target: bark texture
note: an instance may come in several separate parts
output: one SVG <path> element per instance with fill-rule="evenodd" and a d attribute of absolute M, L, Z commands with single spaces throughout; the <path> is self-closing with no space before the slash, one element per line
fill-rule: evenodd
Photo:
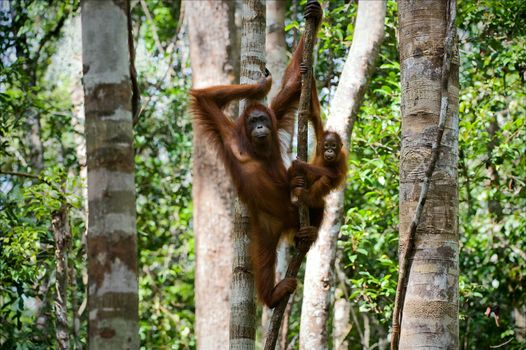
<path fill-rule="evenodd" d="M 379 50 L 384 34 L 384 21 L 386 10 L 386 1 L 360 1 L 358 7 L 358 11 L 352 45 L 338 85 L 327 122 L 327 128 L 339 132 L 345 147 L 349 147 L 354 122 L 365 93 L 368 81 L 374 69 Z M 336 253 L 336 241 L 340 231 L 343 212 L 344 188 L 331 192 L 326 198 L 326 205 L 323 223 L 319 231 L 318 239 L 308 253 L 305 275 L 300 334 L 300 349 L 327 349 L 329 333 L 326 326 L 329 316 L 330 288 L 334 281 L 333 270 Z"/>
<path fill-rule="evenodd" d="M 250 257 L 248 253 L 250 241 L 249 234 L 250 225 L 249 220 L 249 216 L 246 207 L 236 198 L 234 228 L 234 252 L 232 268 L 230 324 L 229 323 L 230 334 L 230 349 L 235 350 L 250 350 L 255 349 L 256 321 L 256 307 L 254 281 Z"/>
<path fill-rule="evenodd" d="M 512 314 L 513 312 L 513 318 L 515 326 L 515 335 L 516 339 L 520 342 L 522 342 L 526 341 L 526 306 L 522 305 L 520 306 L 514 306 L 513 309 Z"/>
<path fill-rule="evenodd" d="M 69 339 L 69 326 L 67 310 L 68 269 L 68 255 L 71 243 L 71 233 L 69 224 L 68 207 L 66 203 L 63 203 L 59 210 L 55 211 L 52 215 L 52 230 L 54 234 L 55 248 L 56 284 L 56 293 L 54 305 L 56 320 L 55 330 L 58 348 L 66 350 L 70 348 Z"/>
<path fill-rule="evenodd" d="M 349 344 L 346 338 L 352 327 L 350 320 L 351 305 L 349 301 L 343 295 L 339 295 L 341 296 L 335 300 L 334 304 L 333 335 L 332 333 L 333 338 L 334 350 L 345 350 L 349 348 Z M 335 294 L 339 293 L 344 294 L 340 291 L 336 290 Z"/>
<path fill-rule="evenodd" d="M 254 83 L 260 80 L 264 71 L 266 63 L 265 54 L 265 44 L 266 40 L 265 35 L 266 15 L 265 0 L 247 0 L 242 3 L 242 8 L 241 12 L 242 20 L 241 47 L 240 55 L 241 59 L 240 64 L 240 84 L 247 84 Z M 244 101 L 240 102 L 240 111 L 244 110 Z"/>
<path fill-rule="evenodd" d="M 81 3 L 85 105 L 88 178 L 89 221 L 87 247 L 88 267 L 89 348 L 94 350 L 113 349 L 139 349 L 136 226 L 133 138 L 132 121 L 132 93 L 130 77 L 130 54 L 128 48 L 128 2 L 85 0 Z"/>
<path fill-rule="evenodd" d="M 426 184 L 424 180 L 432 154 L 432 145 L 436 142 L 439 131 L 439 115 L 444 102 L 440 94 L 446 84 L 448 105 L 444 134 L 439 148 L 438 159 L 430 183 L 421 218 L 416 226 L 414 255 L 412 259 L 403 309 L 399 348 L 404 349 L 426 349 L 431 348 L 458 349 L 458 183 L 457 173 L 458 155 L 458 54 L 454 54 L 451 60 L 449 83 L 443 84 L 442 79 L 448 10 L 448 0 L 435 0 L 415 1 L 401 0 L 399 6 L 401 85 L 402 139 L 400 169 L 400 266 L 409 243 L 408 238 L 420 195 Z"/>
<path fill-rule="evenodd" d="M 196 270 L 195 274 L 196 336 L 198 349 L 229 349 L 229 334 L 228 327 L 230 315 L 230 289 L 232 258 L 233 205 L 235 197 L 232 184 L 216 154 L 203 140 L 197 140 L 194 136 L 193 153 L 193 225 L 195 237 Z M 239 60 L 236 40 L 234 18 L 235 3 L 227 0 L 219 1 L 185 1 L 185 7 L 189 36 L 193 88 L 200 88 L 222 84 L 231 84 L 236 82 L 236 70 Z"/>
<path fill-rule="evenodd" d="M 233 275 L 231 287 L 232 298 L 231 303 L 230 328 L 230 350 L 250 350 L 255 349 L 256 319 L 256 307 L 253 274 L 249 253 L 249 241 L 250 219 L 246 206 L 237 199 L 236 204 L 236 221 L 234 238 L 234 264 L 232 265 Z M 247 0 L 242 3 L 241 15 L 242 23 L 240 61 L 240 84 L 252 84 L 260 81 L 265 68 L 265 4 L 263 0 Z M 240 101 L 240 112 L 244 109 L 244 101 Z"/>

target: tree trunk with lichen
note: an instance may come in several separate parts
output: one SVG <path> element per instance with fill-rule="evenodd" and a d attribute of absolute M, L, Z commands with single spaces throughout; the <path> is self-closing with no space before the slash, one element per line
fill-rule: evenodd
<path fill-rule="evenodd" d="M 193 152 L 192 187 L 193 209 L 193 226 L 195 237 L 196 271 L 195 276 L 196 336 L 198 349 L 229 349 L 230 290 L 232 255 L 234 205 L 235 195 L 230 179 L 216 153 L 207 143 L 194 137 Z M 235 3 L 227 0 L 216 1 L 188 1 L 184 2 L 189 38 L 193 88 L 200 88 L 223 84 L 236 84 L 239 55 L 234 18 Z"/>
<path fill-rule="evenodd" d="M 234 263 L 232 267 L 233 275 L 231 287 L 232 298 L 231 302 L 230 333 L 230 349 L 243 350 L 255 349 L 256 319 L 256 312 L 255 293 L 252 268 L 249 254 L 250 230 L 248 211 L 244 204 L 236 199 L 236 223 L 234 239 Z M 252 84 L 260 81 L 265 68 L 265 4 L 263 0 L 249 0 L 243 2 L 241 11 L 242 23 L 240 61 L 240 84 Z M 244 109 L 246 101 L 240 101 L 240 112 Z"/>
<path fill-rule="evenodd" d="M 52 213 L 52 230 L 54 234 L 55 251 L 56 280 L 54 310 L 55 308 L 56 322 L 55 331 L 58 348 L 66 350 L 70 348 L 69 342 L 70 332 L 70 326 L 68 321 L 67 304 L 68 276 L 68 255 L 71 243 L 71 233 L 69 224 L 68 207 L 64 201 L 60 208 Z"/>
<path fill-rule="evenodd" d="M 447 92 L 448 109 L 446 115 L 445 129 L 439 150 L 437 163 L 432 175 L 422 214 L 416 229 L 415 246 L 405 297 L 402 307 L 401 329 L 399 349 L 439 348 L 444 349 L 458 349 L 458 277 L 459 273 L 458 212 L 458 179 L 457 175 L 458 153 L 458 71 L 459 63 L 458 54 L 453 50 Z M 443 85 L 442 78 L 448 11 L 448 0 L 426 0 L 416 1 L 402 0 L 398 2 L 399 10 L 401 85 L 402 138 L 400 168 L 400 255 L 401 263 L 409 244 L 408 237 L 420 194 L 424 184 L 425 173 L 430 162 L 432 145 L 437 139 Z"/>
<path fill-rule="evenodd" d="M 84 0 L 81 4 L 85 104 L 89 210 L 89 221 L 87 241 L 88 273 L 88 306 L 89 312 L 88 339 L 89 349 L 97 350 L 112 349 L 138 349 L 140 343 L 138 333 L 138 303 L 136 221 L 132 116 L 132 98 L 130 54 L 128 40 L 129 1 L 112 1 Z"/>
<path fill-rule="evenodd" d="M 331 290 L 334 280 L 334 263 L 336 255 L 336 244 L 341 225 L 343 215 L 344 189 L 340 188 L 327 195 L 324 219 L 319 231 L 318 238 L 308 253 L 307 258 L 301 319 L 300 338 L 300 349 L 327 349 L 329 334 L 327 327 L 329 312 Z M 330 115 L 327 121 L 327 128 L 340 134 L 345 147 L 349 146 L 351 136 L 354 123 L 365 93 L 368 81 L 375 67 L 375 63 L 384 34 L 384 21 L 386 10 L 385 1 L 361 1 L 359 4 L 353 42 L 346 61 L 334 99 L 331 103 Z"/>

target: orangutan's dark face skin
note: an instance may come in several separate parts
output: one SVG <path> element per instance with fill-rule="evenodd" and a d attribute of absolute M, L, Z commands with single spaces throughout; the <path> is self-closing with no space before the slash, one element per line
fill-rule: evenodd
<path fill-rule="evenodd" d="M 256 144 L 265 144 L 270 142 L 271 126 L 271 120 L 268 114 L 263 111 L 256 109 L 250 113 L 246 121 L 246 125 L 252 142 Z"/>
<path fill-rule="evenodd" d="M 331 163 L 337 160 L 342 145 L 341 141 L 337 135 L 332 133 L 328 133 L 325 138 L 323 144 L 323 157 L 326 162 Z"/>

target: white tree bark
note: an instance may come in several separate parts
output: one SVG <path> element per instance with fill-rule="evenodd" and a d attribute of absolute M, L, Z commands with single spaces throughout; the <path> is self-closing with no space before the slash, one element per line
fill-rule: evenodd
<path fill-rule="evenodd" d="M 252 268 L 249 255 L 249 214 L 244 204 L 237 200 L 236 211 L 237 224 L 235 230 L 233 276 L 231 288 L 232 293 L 230 325 L 230 350 L 255 350 L 256 314 L 255 293 Z M 263 0 L 247 0 L 242 3 L 242 24 L 240 60 L 240 84 L 253 84 L 260 80 L 265 68 L 265 4 Z M 240 111 L 244 111 L 245 101 L 240 101 Z"/>
<path fill-rule="evenodd" d="M 138 295 L 134 163 L 130 68 L 130 53 L 128 45 L 128 17 L 129 3 L 125 1 L 120 2 L 93 0 L 84 0 L 82 4 L 83 78 L 85 97 L 86 132 L 88 179 L 89 223 L 87 245 L 88 269 L 89 349 L 97 350 L 112 349 L 139 349 L 138 322 Z"/>
<path fill-rule="evenodd" d="M 216 154 L 204 141 L 194 139 L 193 152 L 193 225 L 195 236 L 196 268 L 195 277 L 196 329 L 197 349 L 229 349 L 230 288 L 232 259 L 233 205 L 235 197 L 232 184 Z M 227 0 L 216 1 L 188 1 L 184 2 L 189 33 L 193 88 L 200 88 L 222 84 L 231 84 L 236 82 L 236 69 L 239 55 L 236 50 L 234 17 L 235 3 Z"/>
<path fill-rule="evenodd" d="M 336 289 L 335 294 L 334 310 L 333 325 L 333 342 L 335 350 L 345 350 L 349 348 L 349 344 L 346 338 L 351 329 L 350 315 L 351 309 L 351 305 L 342 290 Z"/>
<path fill-rule="evenodd" d="M 285 23 L 286 1 L 267 1 L 266 6 L 266 55 L 267 67 L 271 73 L 273 78 L 273 84 L 268 96 L 269 101 L 281 87 L 281 80 L 288 62 L 287 58 L 288 54 L 285 38 L 285 30 L 284 32 Z"/>
<path fill-rule="evenodd" d="M 526 341 L 526 307 L 524 304 L 520 306 L 514 306 L 513 309 L 512 314 L 515 326 L 515 336 L 518 341 L 522 342 Z"/>
<path fill-rule="evenodd" d="M 360 1 L 358 7 L 358 13 L 352 45 L 341 76 L 334 99 L 331 104 L 330 114 L 327 123 L 327 128 L 338 132 L 342 137 L 344 147 L 348 147 L 355 119 L 364 95 L 368 80 L 371 76 L 384 34 L 384 21 L 386 10 L 386 1 Z M 326 206 L 323 223 L 320 229 L 318 239 L 308 253 L 305 277 L 300 334 L 300 349 L 328 349 L 328 332 L 326 326 L 329 314 L 329 306 L 331 286 L 333 282 L 333 269 L 336 251 L 336 242 L 340 230 L 343 211 L 343 203 L 344 197 L 343 188 L 329 194 L 326 198 Z"/>

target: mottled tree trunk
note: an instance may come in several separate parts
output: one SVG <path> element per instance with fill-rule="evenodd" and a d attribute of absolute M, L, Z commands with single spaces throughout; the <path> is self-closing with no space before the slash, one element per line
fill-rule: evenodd
<path fill-rule="evenodd" d="M 231 288 L 232 295 L 230 325 L 230 349 L 243 350 L 255 349 L 256 317 L 255 295 L 252 269 L 248 253 L 250 221 L 246 207 L 237 199 L 236 212 L 236 217 L 241 218 L 235 228 L 234 253 L 233 276 Z M 261 80 L 265 67 L 265 5 L 263 0 L 248 0 L 243 2 L 241 11 L 242 23 L 240 61 L 240 84 L 251 84 Z M 244 109 L 245 101 L 240 102 L 240 112 Z"/>
<path fill-rule="evenodd" d="M 273 78 L 273 85 L 267 97 L 270 101 L 281 86 L 281 81 L 288 62 L 287 48 L 285 38 L 285 15 L 287 2 L 283 1 L 266 1 L 266 58 L 267 62 L 266 66 L 271 73 Z M 277 254 L 276 275 L 276 283 L 283 279 L 285 276 L 290 256 L 289 245 L 286 241 L 282 241 L 278 246 Z M 282 324 L 278 344 L 276 349 L 285 349 L 287 340 L 286 338 L 288 330 L 288 316 L 290 315 L 292 300 L 291 298 L 287 307 Z M 280 138 L 282 155 L 286 166 L 290 165 L 292 158 L 292 141 L 293 135 L 284 139 L 283 134 Z M 262 323 L 263 327 L 262 334 L 266 334 L 266 327 L 270 319 L 271 313 L 269 307 L 263 306 L 262 319 Z"/>
<path fill-rule="evenodd" d="M 247 0 L 242 2 L 242 28 L 241 37 L 240 60 L 240 84 L 251 84 L 260 81 L 266 65 L 265 52 L 265 44 L 266 40 L 265 36 L 266 16 L 265 0 Z M 240 103 L 240 110 L 244 109 L 243 103 Z"/>
<path fill-rule="evenodd" d="M 399 349 L 457 349 L 459 345 L 458 338 L 458 192 L 457 166 L 458 160 L 458 56 L 453 53 L 447 90 L 449 107 L 446 116 L 445 129 L 439 150 L 439 158 L 433 173 L 422 214 L 416 230 L 414 255 L 412 260 L 403 309 Z M 415 211 L 424 182 L 425 174 L 432 156 L 432 144 L 436 143 L 441 106 L 442 78 L 448 11 L 448 0 L 422 0 L 418 1 L 400 0 L 399 5 L 401 88 L 402 139 L 400 169 L 400 264 L 408 246 L 408 238 Z"/>
<path fill-rule="evenodd" d="M 228 349 L 229 345 L 230 289 L 232 258 L 232 241 L 234 205 L 235 196 L 230 179 L 216 153 L 204 140 L 197 140 L 194 136 L 193 153 L 193 226 L 195 238 L 196 270 L 195 274 L 196 334 L 198 349 Z M 185 6 L 189 35 L 193 88 L 200 88 L 222 84 L 231 84 L 236 82 L 236 70 L 239 60 L 239 56 L 234 19 L 235 3 L 227 0 L 215 1 L 186 1 Z"/>
<path fill-rule="evenodd" d="M 26 122 L 30 130 L 30 131 L 26 136 L 27 143 L 29 147 L 29 163 L 34 170 L 38 173 L 42 170 L 44 165 L 43 162 L 43 146 L 41 138 L 41 130 L 40 113 L 35 109 L 29 109 L 26 113 Z"/>
<path fill-rule="evenodd" d="M 63 350 L 68 350 L 69 346 L 70 326 L 68 321 L 67 306 L 68 272 L 68 255 L 71 243 L 71 233 L 69 224 L 68 207 L 66 203 L 63 203 L 60 208 L 52 214 L 52 229 L 54 234 L 55 248 L 56 284 L 55 290 L 56 290 L 54 306 L 56 318 L 55 331 L 58 345 L 57 348 Z"/>
<path fill-rule="evenodd" d="M 250 257 L 248 253 L 250 241 L 248 233 L 250 225 L 249 220 L 249 216 L 245 206 L 237 198 L 235 204 L 234 237 L 232 273 L 231 292 L 230 318 L 229 323 L 229 333 L 230 349 L 241 350 L 250 350 L 255 349 L 256 319 L 256 309 L 254 283 Z"/>
<path fill-rule="evenodd" d="M 128 18 L 129 4 L 126 0 L 121 2 L 92 0 L 84 0 L 81 7 L 86 128 L 89 212 L 89 221 L 87 245 L 88 265 L 89 348 L 94 350 L 139 349 L 136 225 L 133 137 L 132 122 L 132 93 L 130 77 L 130 53 L 128 45 Z"/>
<path fill-rule="evenodd" d="M 361 1 L 359 4 L 353 42 L 347 59 L 333 100 L 331 104 L 330 114 L 327 123 L 327 128 L 338 132 L 342 137 L 345 147 L 349 147 L 352 130 L 356 116 L 364 96 L 369 78 L 372 74 L 384 33 L 384 21 L 386 10 L 386 1 Z M 329 315 L 329 307 L 331 284 L 334 280 L 333 271 L 336 252 L 336 242 L 340 229 L 343 212 L 344 188 L 331 192 L 326 198 L 326 205 L 324 217 L 317 241 L 310 250 L 307 256 L 300 334 L 300 349 L 328 349 L 328 331 L 326 326 Z"/>

